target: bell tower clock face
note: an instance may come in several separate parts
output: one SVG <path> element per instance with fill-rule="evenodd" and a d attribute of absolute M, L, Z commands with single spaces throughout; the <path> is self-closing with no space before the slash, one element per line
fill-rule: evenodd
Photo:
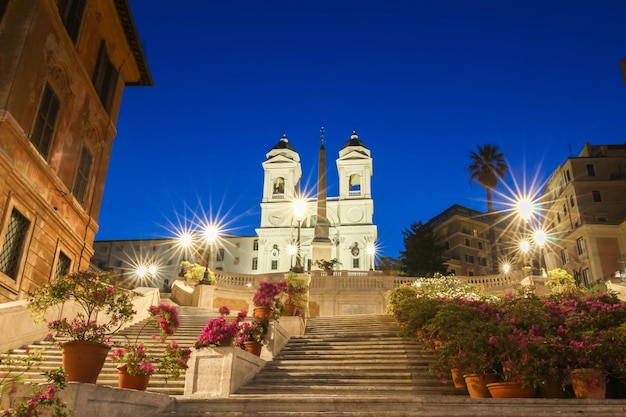
<path fill-rule="evenodd" d="M 275 213 L 273 213 L 269 215 L 269 222 L 273 225 L 277 225 L 281 224 L 283 220 L 283 216 L 280 216 L 282 215 Z"/>

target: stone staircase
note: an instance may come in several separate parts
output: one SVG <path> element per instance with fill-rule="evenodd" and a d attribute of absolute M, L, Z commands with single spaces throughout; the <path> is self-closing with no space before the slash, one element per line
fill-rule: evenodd
<path fill-rule="evenodd" d="M 397 327 L 391 316 L 372 316 L 365 315 L 309 319 L 304 337 L 293 337 L 278 355 L 270 362 L 247 384 L 239 389 L 237 394 L 277 394 L 324 395 L 335 394 L 368 396 L 374 393 L 410 393 L 414 395 L 448 395 L 463 394 L 449 385 L 443 385 L 440 380 L 428 374 L 428 365 L 432 355 L 424 351 L 418 343 L 397 336 Z"/>
<path fill-rule="evenodd" d="M 426 417 L 533 416 L 626 416 L 626 400 L 528 399 L 470 399 L 466 392 L 441 383 L 438 378 L 428 375 L 427 370 L 430 356 L 417 342 L 397 337 L 395 324 L 391 317 L 362 315 L 309 319 L 305 335 L 292 338 L 279 354 L 246 384 L 228 398 L 210 399 L 183 399 L 184 375 L 176 380 L 164 381 L 162 377 L 153 375 L 147 393 L 130 390 L 116 391 L 102 386 L 101 398 L 112 398 L 110 416 L 197 417 L 201 416 L 242 417 L 309 417 L 314 416 L 337 417 L 384 417 L 419 416 Z M 180 308 L 181 327 L 174 338 L 184 346 L 191 346 L 209 318 L 218 316 L 210 311 L 189 308 Z M 40 370 L 58 368 L 61 363 L 60 349 L 44 341 L 28 348 L 46 347 L 45 360 L 25 376 L 32 382 L 41 382 Z M 142 412 L 127 413 L 127 409 L 134 400 L 131 396 L 145 402 L 157 402 L 155 396 L 171 399 L 168 407 L 160 410 L 147 408 Z M 98 385 L 117 386 L 116 364 L 108 360 L 98 380 Z M 121 332 L 114 340 L 134 339 L 144 323 L 140 323 Z M 153 331 L 145 329 L 140 339 L 148 342 Z M 16 349 L 14 354 L 20 354 L 25 349 Z M 156 357 L 163 353 L 153 349 Z M 115 401 L 126 395 L 120 404 Z"/>
<path fill-rule="evenodd" d="M 194 343 L 209 319 L 220 316 L 219 314 L 205 309 L 179 307 L 179 317 L 181 325 L 179 329 L 171 339 L 176 341 L 183 347 L 192 347 Z M 42 355 L 43 360 L 24 373 L 24 380 L 35 384 L 45 382 L 42 372 L 46 370 L 56 369 L 62 366 L 61 351 L 58 345 L 50 342 L 40 341 L 11 351 L 10 355 L 24 356 L 27 350 L 31 351 L 45 349 Z M 148 319 L 126 328 L 115 334 L 111 339 L 112 344 L 132 342 L 139 339 L 146 346 L 151 356 L 155 358 L 163 357 L 164 345 L 150 337 L 157 332 L 156 324 Z M 184 391 L 185 375 L 184 372 L 179 378 L 166 380 L 161 374 L 152 374 L 147 391 L 174 396 L 182 395 Z M 113 362 L 108 356 L 96 384 L 117 387 L 118 373 L 116 368 L 118 364 Z M 0 372 L 6 369 L 0 363 Z M 59 343 L 65 340 L 59 338 Z"/>

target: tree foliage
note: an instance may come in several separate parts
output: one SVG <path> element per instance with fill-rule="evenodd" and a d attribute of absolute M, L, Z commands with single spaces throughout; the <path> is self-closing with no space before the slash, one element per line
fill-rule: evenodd
<path fill-rule="evenodd" d="M 505 154 L 501 152 L 498 145 L 486 144 L 478 147 L 478 152 L 472 151 L 470 153 L 471 164 L 467 167 L 470 174 L 470 181 L 476 182 L 485 188 L 487 193 L 488 212 L 493 211 L 492 200 L 492 192 L 497 186 L 499 180 L 504 181 L 505 174 L 509 172 L 509 168 L 505 161 Z"/>
<path fill-rule="evenodd" d="M 445 274 L 447 270 L 447 266 L 444 257 L 445 247 L 439 236 L 434 233 L 430 226 L 424 224 L 420 221 L 411 225 L 410 228 L 402 231 L 404 239 L 404 246 L 405 250 L 400 252 L 403 272 L 408 276 L 429 277 L 434 276 L 436 273 Z"/>

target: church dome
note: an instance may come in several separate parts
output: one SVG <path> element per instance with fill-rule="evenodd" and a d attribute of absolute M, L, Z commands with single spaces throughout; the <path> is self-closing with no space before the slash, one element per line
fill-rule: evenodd
<path fill-rule="evenodd" d="M 361 141 L 355 131 L 353 131 L 353 132 L 350 139 L 344 144 L 343 148 L 345 148 L 353 146 L 360 146 L 367 149 L 367 146 L 363 143 L 365 142 Z"/>
<path fill-rule="evenodd" d="M 299 162 L 300 159 L 298 154 L 288 140 L 284 132 L 279 142 L 274 145 L 266 155 L 266 157 L 268 160 L 279 156 L 293 160 Z"/>
<path fill-rule="evenodd" d="M 295 152 L 294 146 L 289 143 L 285 133 L 284 132 L 281 138 L 278 143 L 271 148 L 271 150 L 282 150 L 287 149 Z"/>

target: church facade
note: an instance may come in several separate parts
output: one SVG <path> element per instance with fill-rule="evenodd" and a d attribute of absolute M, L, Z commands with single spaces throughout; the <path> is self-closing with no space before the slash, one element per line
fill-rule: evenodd
<path fill-rule="evenodd" d="M 339 179 L 339 196 L 327 197 L 325 136 L 322 129 L 318 159 L 318 178 L 314 195 L 309 195 L 301 188 L 302 172 L 299 154 L 285 135 L 270 149 L 262 163 L 264 177 L 262 194 L 260 223 L 255 236 L 219 236 L 213 244 L 209 256 L 211 269 L 246 274 L 262 274 L 286 272 L 294 269 L 298 263 L 298 235 L 300 244 L 300 265 L 304 271 L 320 269 L 315 261 L 337 259 L 336 270 L 363 271 L 374 269 L 377 228 L 373 221 L 374 205 L 372 195 L 371 179 L 373 174 L 373 163 L 370 150 L 354 131 L 341 148 L 336 163 Z M 201 262 L 208 252 L 205 248 L 192 254 L 181 252 L 176 237 L 159 239 L 111 240 L 94 242 L 95 253 L 91 263 L 99 268 L 118 271 L 131 277 L 138 268 L 154 266 L 155 274 L 142 284 L 159 286 L 167 279 L 171 280 L 179 273 L 181 260 Z M 302 200 L 303 211 L 297 219 L 294 209 L 297 200 Z"/>
<path fill-rule="evenodd" d="M 335 269 L 348 270 L 368 270 L 373 268 L 374 256 L 373 250 L 377 237 L 377 229 L 373 222 L 374 203 L 372 198 L 371 179 L 373 172 L 373 165 L 370 151 L 354 132 L 343 146 L 336 161 L 339 180 L 339 196 L 329 198 L 326 193 L 326 154 L 324 132 L 322 131 L 318 162 L 317 196 L 305 196 L 300 185 L 302 174 L 299 155 L 285 136 L 268 152 L 263 163 L 264 179 L 260 227 L 256 229 L 259 240 L 258 271 L 264 273 L 291 269 L 297 262 L 298 233 L 300 237 L 300 251 L 301 265 L 305 270 L 318 269 L 316 261 L 336 259 L 339 263 Z M 304 200 L 304 213 L 299 220 L 295 214 L 294 206 L 297 199 Z"/>

